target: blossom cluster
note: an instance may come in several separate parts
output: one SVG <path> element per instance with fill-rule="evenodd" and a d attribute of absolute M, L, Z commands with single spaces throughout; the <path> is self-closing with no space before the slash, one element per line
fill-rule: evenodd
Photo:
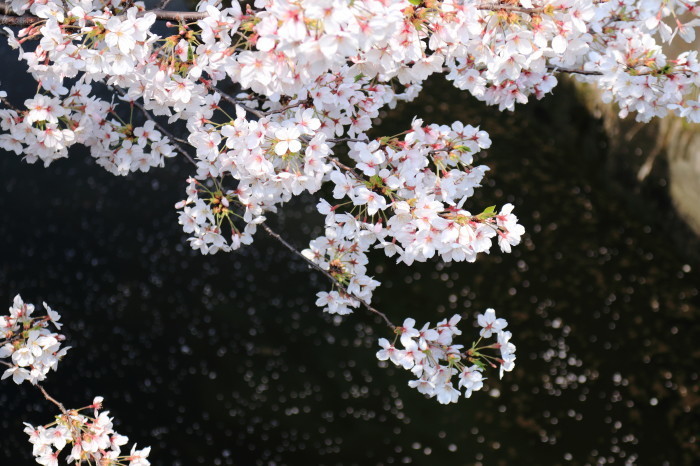
<path fill-rule="evenodd" d="M 510 203 L 505 205 L 498 214 L 492 206 L 477 215 L 461 208 L 479 185 L 488 167 L 474 165 L 474 154 L 490 146 L 488 134 L 478 128 L 456 122 L 449 126 L 425 125 L 417 118 L 403 137 L 386 137 L 375 141 L 350 143 L 349 157 L 354 163 L 354 169 L 338 162 L 333 167 L 329 177 L 334 186 L 333 197 L 340 202 L 333 205 L 323 199 L 316 208 L 325 216 L 325 234 L 311 242 L 309 249 L 303 251 L 305 256 L 331 275 L 345 290 L 319 293 L 318 303 L 331 313 L 345 314 L 360 303 L 352 296 L 368 302 L 378 283 L 366 274 L 367 253 L 372 247 L 383 250 L 385 254 L 409 265 L 415 261 L 422 262 L 437 256 L 444 261 L 474 261 L 479 252 L 489 252 L 495 238 L 503 252 L 510 252 L 511 246 L 519 244 L 524 228 L 518 224 Z"/>
<path fill-rule="evenodd" d="M 76 84 L 69 89 L 62 87 L 56 90 L 58 96 L 39 94 L 25 101 L 26 111 L 20 112 L 13 109 L 0 109 L 0 128 L 7 132 L 0 135 L 0 145 L 3 149 L 24 155 L 27 162 L 32 163 L 40 160 L 47 166 L 57 159 L 67 157 L 69 147 L 79 143 L 88 147 L 99 165 L 115 175 L 123 175 L 137 171 L 145 172 L 151 168 L 163 166 L 165 158 L 174 156 L 174 150 L 168 139 L 157 130 L 153 121 L 146 121 L 142 126 L 120 121 L 111 103 L 90 95 L 91 89 L 85 84 Z"/>
<path fill-rule="evenodd" d="M 66 155 L 66 149 L 76 143 L 87 145 L 104 166 L 118 175 L 159 165 L 173 150 L 167 139 L 151 129 L 152 138 L 135 134 L 136 128 L 115 119 L 112 105 L 95 97 L 95 83 L 122 89 L 128 101 L 142 99 L 147 111 L 191 122 L 206 117 L 207 109 L 218 101 L 214 85 L 229 79 L 250 99 L 271 107 L 286 99 L 297 102 L 310 98 L 319 115 L 328 111 L 326 121 L 335 127 L 336 134 L 359 135 L 368 129 L 376 108 L 366 111 L 346 85 L 360 79 L 355 88 L 368 95 L 379 91 L 380 99 L 369 98 L 380 107 L 418 94 L 422 82 L 431 74 L 445 72 L 448 80 L 487 103 L 510 109 L 533 94 L 539 99 L 556 86 L 556 71 L 570 71 L 602 87 L 605 97 L 620 103 L 622 113 L 634 111 L 642 121 L 671 112 L 696 122 L 700 120 L 697 97 L 699 82 L 697 51 L 684 52 L 676 58 L 667 57 L 660 46 L 678 36 L 690 43 L 698 24 L 696 0 L 608 0 L 436 1 L 317 0 L 301 2 L 259 0 L 244 12 L 236 0 L 226 9 L 216 0 L 200 1 L 196 21 L 172 25 L 174 34 L 163 37 L 153 31 L 157 16 L 140 2 L 88 0 L 69 5 L 57 0 L 41 2 L 14 0 L 8 4 L 15 14 L 32 13 L 38 22 L 17 32 L 5 27 L 11 45 L 21 50 L 19 55 L 39 84 L 39 93 L 25 102 L 26 111 L 5 110 L 1 117 L 4 134 L 0 146 L 26 155 L 29 161 L 40 159 L 47 163 Z"/>
<path fill-rule="evenodd" d="M 596 11 L 595 22 L 590 25 L 592 35 L 598 39 L 591 47 L 582 66 L 584 70 L 599 73 L 599 76 L 584 75 L 578 78 L 596 84 L 603 92 L 603 101 L 618 103 L 622 117 L 635 112 L 637 121 L 646 121 L 669 114 L 675 114 L 691 122 L 700 123 L 700 102 L 697 97 L 700 86 L 700 64 L 697 50 L 682 52 L 675 58 L 667 55 L 662 48 L 663 43 L 669 43 L 677 36 L 689 44 L 695 41 L 695 27 L 700 25 L 698 0 L 685 1 L 615 0 L 599 5 Z"/>
<path fill-rule="evenodd" d="M 501 378 L 504 371 L 511 371 L 514 367 L 516 346 L 510 342 L 511 332 L 503 330 L 507 325 L 506 319 L 496 318 L 494 309 L 487 309 L 484 314 L 479 314 L 477 320 L 481 327 L 480 338 L 465 351 L 463 345 L 454 343 L 454 338 L 463 334 L 456 326 L 462 318 L 458 315 L 440 322 L 433 328 L 427 322 L 419 331 L 415 326 L 415 320 L 410 318 L 405 320 L 402 326 L 395 329 L 396 337 L 393 343 L 384 338 L 379 339 L 381 350 L 377 352 L 377 358 L 382 361 L 390 360 L 394 364 L 412 372 L 417 379 L 409 381 L 408 385 L 431 398 L 435 396 L 439 403 L 446 404 L 457 402 L 462 392 L 466 398 L 483 387 L 483 372 L 487 366 L 499 367 Z M 499 350 L 499 356 L 488 355 L 483 351 L 493 349 Z M 491 344 L 482 344 L 482 339 L 487 339 L 495 336 L 496 342 Z M 397 340 L 401 342 L 402 349 L 396 347 Z M 457 376 L 457 389 L 454 384 L 454 376 Z"/>
<path fill-rule="evenodd" d="M 134 445 L 129 454 L 123 455 L 120 448 L 128 442 L 128 438 L 115 432 L 108 412 L 101 412 L 103 397 L 96 397 L 91 405 L 78 409 L 67 410 L 40 387 L 44 396 L 62 411 L 53 422 L 44 426 L 35 427 L 27 423 L 25 430 L 33 447 L 33 455 L 39 465 L 58 466 L 59 456 L 63 456 L 66 463 L 89 464 L 117 466 L 146 466 L 150 464 L 147 458 L 150 452 L 150 447 L 140 450 Z M 31 317 L 35 309 L 34 305 L 23 301 L 20 295 L 16 295 L 8 316 L 0 316 L 0 358 L 0 363 L 10 367 L 3 373 L 1 380 L 12 376 L 15 383 L 19 384 L 28 379 L 34 386 L 44 380 L 50 369 L 56 370 L 59 361 L 70 347 L 59 348 L 65 336 L 47 330 L 50 322 L 58 331 L 63 326 L 59 322 L 61 315 L 43 302 L 43 306 L 47 315 L 42 317 Z M 72 444 L 70 453 L 62 455 L 64 448 Z M 92 416 L 83 413 L 90 409 L 94 410 Z M 10 357 L 12 364 L 1 360 Z"/>
<path fill-rule="evenodd" d="M 311 109 L 293 109 L 293 115 L 281 122 L 274 118 L 264 117 L 256 121 L 247 121 L 243 107 L 236 106 L 237 119 L 218 127 L 208 124 L 193 129 L 188 141 L 197 149 L 197 177 L 189 179 L 188 198 L 176 206 L 181 209 L 180 220 L 185 232 L 193 234 L 190 240 L 192 247 L 205 253 L 214 253 L 220 250 L 228 251 L 250 243 L 257 224 L 264 220 L 263 212 L 275 210 L 277 205 L 285 202 L 304 191 L 313 193 L 320 188 L 324 175 L 330 168 L 325 160 L 330 151 L 324 132 L 317 131 L 321 124 Z M 225 220 L 224 227 L 232 233 L 222 236 L 222 224 Z M 210 180 L 211 188 L 197 180 Z M 239 228 L 240 220 L 246 225 Z"/>
<path fill-rule="evenodd" d="M 128 443 L 128 437 L 121 435 L 114 430 L 112 420 L 108 411 L 101 411 L 103 398 L 96 396 L 91 405 L 78 409 L 69 410 L 56 417 L 55 421 L 47 425 L 35 427 L 26 422 L 24 431 L 29 437 L 29 441 L 33 446 L 32 453 L 38 464 L 49 466 L 55 466 L 59 464 L 58 459 L 67 445 L 71 445 L 70 452 L 65 458 L 65 463 L 90 464 L 116 466 L 149 466 L 150 462 L 147 459 L 150 453 L 150 447 L 138 450 L 135 444 L 127 454 L 122 453 L 121 447 Z M 92 416 L 85 413 L 92 409 Z"/>
<path fill-rule="evenodd" d="M 34 304 L 24 302 L 20 295 L 16 295 L 9 310 L 9 315 L 0 316 L 0 361 L 7 358 L 12 362 L 2 362 L 10 368 L 5 370 L 0 379 L 5 379 L 11 376 L 15 383 L 20 384 L 26 380 L 33 384 L 44 380 L 51 369 L 56 370 L 59 361 L 67 352 L 70 347 L 61 347 L 61 342 L 66 338 L 62 335 L 49 330 L 49 322 L 59 331 L 61 327 L 60 314 L 52 309 L 46 303 L 42 303 L 47 315 L 39 317 L 33 315 L 35 308 Z"/>

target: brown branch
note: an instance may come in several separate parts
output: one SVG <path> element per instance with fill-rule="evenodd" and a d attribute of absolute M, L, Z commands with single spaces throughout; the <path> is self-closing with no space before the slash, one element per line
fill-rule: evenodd
<path fill-rule="evenodd" d="M 328 156 L 327 158 L 335 165 L 341 169 L 346 171 L 349 173 L 360 182 L 363 183 L 365 182 L 365 178 L 361 175 L 353 168 L 349 166 L 342 163 L 339 159 L 334 157 Z"/>
<path fill-rule="evenodd" d="M 36 383 L 37 384 L 32 384 L 40 390 L 46 399 L 56 405 L 63 414 L 67 414 L 67 410 L 65 408 L 62 403 L 61 403 L 51 396 L 48 393 L 40 384 Z M 0 364 L 4 365 L 10 368 L 16 367 L 15 366 L 5 361 L 0 361 Z"/>
<path fill-rule="evenodd" d="M 206 12 L 198 12 L 176 11 L 170 11 L 158 9 L 155 10 L 145 11 L 136 16 L 142 16 L 149 12 L 155 14 L 157 19 L 163 21 L 185 21 L 183 22 L 197 21 L 206 18 L 209 14 Z"/>
<path fill-rule="evenodd" d="M 58 401 L 48 394 L 46 390 L 40 385 L 38 383 L 34 385 L 42 392 L 42 393 L 46 399 L 56 405 L 62 413 L 63 414 L 68 414 L 67 411 L 63 405 L 63 404 Z"/>
<path fill-rule="evenodd" d="M 518 5 L 498 3 L 492 4 L 481 4 L 476 6 L 477 10 L 490 11 L 501 11 L 521 13 L 530 15 L 545 14 L 549 11 L 562 8 L 563 7 L 555 7 L 547 6 L 543 7 L 527 8 Z M 601 4 L 606 3 L 610 0 L 593 0 L 592 4 Z"/>
<path fill-rule="evenodd" d="M 278 109 L 263 112 L 263 116 L 268 116 L 273 114 L 282 113 L 286 111 L 287 110 L 298 107 L 304 104 L 304 102 L 297 102 L 297 103 L 289 105 L 284 106 Z"/>
<path fill-rule="evenodd" d="M 43 21 L 43 19 L 37 17 L 32 15 L 17 15 L 12 12 L 7 4 L 4 3 L 0 0 L 0 25 L 4 25 L 18 27 L 26 27 L 39 21 Z"/>
<path fill-rule="evenodd" d="M 531 15 L 536 14 L 541 14 L 545 12 L 545 7 L 530 8 L 526 8 L 518 5 L 504 4 L 496 4 L 485 4 L 477 5 L 475 9 L 486 11 L 500 11 L 515 12 L 527 14 Z"/>
<path fill-rule="evenodd" d="M 269 235 L 278 241 L 290 251 L 300 257 L 312 267 L 323 274 L 341 290 L 347 295 L 351 296 L 362 304 L 369 311 L 381 317 L 384 321 L 391 329 L 395 329 L 396 327 L 389 319 L 386 315 L 372 306 L 367 302 L 348 292 L 345 286 L 340 283 L 327 271 L 323 269 L 317 264 L 305 256 L 266 224 L 264 221 L 261 225 Z"/>
<path fill-rule="evenodd" d="M 354 142 L 361 142 L 368 143 L 371 141 L 366 139 L 348 138 L 330 138 L 325 140 L 327 141 L 325 142 L 333 143 Z"/>
<path fill-rule="evenodd" d="M 600 76 L 604 74 L 600 71 L 586 70 L 559 67 L 551 65 L 548 65 L 547 68 L 550 71 L 554 72 L 558 72 L 572 74 L 586 75 L 595 76 Z"/>

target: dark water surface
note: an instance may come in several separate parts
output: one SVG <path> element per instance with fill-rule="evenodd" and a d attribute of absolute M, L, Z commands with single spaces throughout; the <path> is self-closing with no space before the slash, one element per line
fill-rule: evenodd
<path fill-rule="evenodd" d="M 384 326 L 363 311 L 339 320 L 323 314 L 313 305 L 316 293 L 328 284 L 274 241 L 259 233 L 253 246 L 232 254 L 203 257 L 189 250 L 172 205 L 183 197 L 188 165 L 174 160 L 164 169 L 117 179 L 80 154 L 46 167 L 25 164 L 12 154 L 0 154 L 0 305 L 8 307 L 18 291 L 28 302 L 46 301 L 62 312 L 71 351 L 44 386 L 67 406 L 79 407 L 102 394 L 121 432 L 142 446 L 151 444 L 153 465 L 290 464 L 418 464 L 422 465 L 603 463 L 688 464 L 698 461 L 698 326 L 700 271 L 694 239 L 670 239 L 675 220 L 663 199 L 629 196 L 600 169 L 608 155 L 600 128 L 564 87 L 544 101 L 503 114 L 467 99 L 444 82 L 433 82 L 418 103 L 404 106 L 384 117 L 377 134 L 392 134 L 407 128 L 414 114 L 439 124 L 458 119 L 489 131 L 494 144 L 483 162 L 493 169 L 468 208 L 477 212 L 489 205 L 513 202 L 528 236 L 511 256 L 495 252 L 474 264 L 429 263 L 407 268 L 376 256 L 375 278 L 383 282 L 375 301 L 395 322 L 409 316 L 432 322 L 462 312 L 468 331 L 475 315 L 490 306 L 509 319 L 518 349 L 516 369 L 501 380 L 489 379 L 485 390 L 456 405 L 442 406 L 407 387 L 408 372 L 380 366 L 375 357 L 377 337 L 387 336 Z M 49 423 L 55 410 L 34 390 L 5 381 L 0 386 L 0 465 L 32 465 L 31 450 L 21 422 Z M 271 222 L 301 249 L 323 223 L 307 198 L 288 207 Z M 9 91 L 16 76 L 6 77 L 3 84 Z"/>

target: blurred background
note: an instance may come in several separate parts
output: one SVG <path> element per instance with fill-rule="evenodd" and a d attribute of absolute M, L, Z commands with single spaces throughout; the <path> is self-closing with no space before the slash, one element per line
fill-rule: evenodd
<path fill-rule="evenodd" d="M 410 373 L 376 361 L 377 339 L 389 333 L 379 321 L 361 310 L 342 319 L 323 314 L 314 305 L 316 292 L 330 288 L 325 279 L 260 231 L 251 247 L 206 258 L 190 250 L 173 205 L 184 197 L 185 178 L 194 172 L 184 159 L 171 160 L 164 169 L 117 178 L 95 165 L 84 151 L 46 167 L 27 164 L 14 154 L 0 153 L 0 305 L 9 306 L 15 293 L 38 305 L 43 300 L 62 313 L 68 342 L 73 348 L 44 386 L 68 407 L 84 406 L 102 394 L 119 431 L 141 446 L 151 445 L 153 465 L 352 464 L 698 464 L 698 403 L 700 248 L 690 212 L 674 208 L 672 174 L 693 150 L 679 146 L 678 130 L 691 139 L 698 128 L 663 122 L 642 126 L 618 120 L 592 93 L 565 81 L 548 98 L 502 113 L 484 106 L 439 78 L 429 82 L 418 100 L 382 115 L 374 136 L 403 132 L 415 115 L 430 123 L 465 122 L 488 130 L 494 145 L 478 159 L 491 168 L 484 185 L 465 207 L 478 213 L 489 205 L 512 202 L 528 234 L 509 256 L 496 250 L 472 264 L 444 264 L 438 261 L 406 267 L 375 253 L 371 261 L 375 278 L 382 282 L 373 302 L 396 323 L 408 316 L 433 323 L 459 312 L 465 335 L 476 334 L 475 316 L 489 306 L 508 319 L 517 349 L 516 369 L 499 381 L 493 372 L 482 392 L 445 407 L 407 387 Z M 32 465 L 33 461 L 22 423 L 47 424 L 56 411 L 36 390 L 7 381 L 0 384 L 0 465 Z M 302 196 L 269 222 L 300 250 L 321 231 L 322 218 L 314 212 L 314 199 Z M 32 92 L 22 71 L 2 75 L 2 87 L 18 105 Z M 691 176 L 684 189 L 694 191 L 700 182 Z M 0 57 L 5 63 L 16 58 L 3 47 Z"/>

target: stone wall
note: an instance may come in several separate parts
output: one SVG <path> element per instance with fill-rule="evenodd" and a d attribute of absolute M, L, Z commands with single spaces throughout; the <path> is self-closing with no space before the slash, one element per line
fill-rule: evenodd
<path fill-rule="evenodd" d="M 577 83 L 576 88 L 586 105 L 594 116 L 601 119 L 608 139 L 610 156 L 606 162 L 606 169 L 624 184 L 636 191 L 654 191 L 657 198 L 665 192 L 673 206 L 684 221 L 696 234 L 700 235 L 700 124 L 691 124 L 681 118 L 670 116 L 647 123 L 637 123 L 632 116 L 622 119 L 618 118 L 616 106 L 602 102 L 598 90 L 588 85 Z"/>

